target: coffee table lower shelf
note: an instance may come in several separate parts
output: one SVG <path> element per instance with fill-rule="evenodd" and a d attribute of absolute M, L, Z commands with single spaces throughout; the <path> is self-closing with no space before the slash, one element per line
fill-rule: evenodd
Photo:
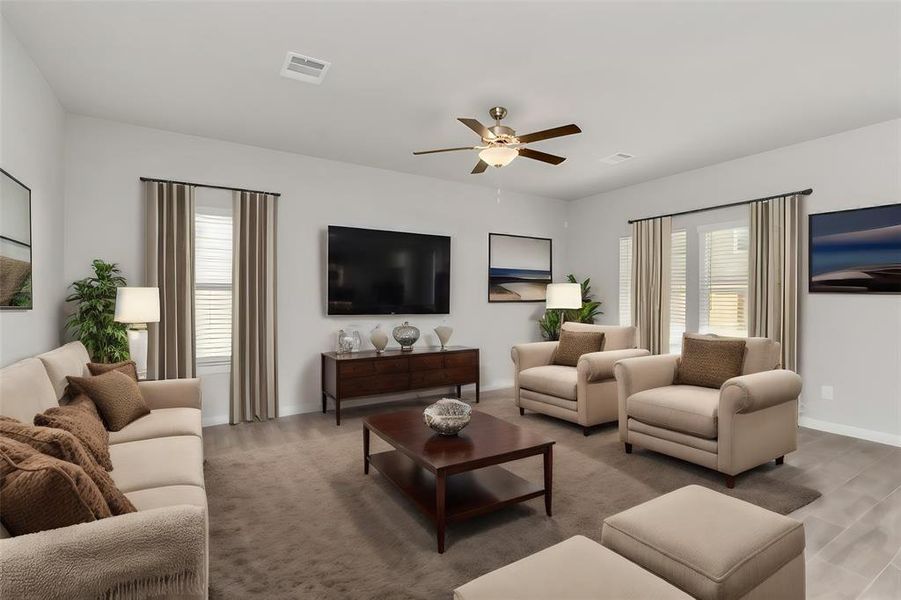
<path fill-rule="evenodd" d="M 526 480 L 499 466 L 490 466 L 445 476 L 445 498 L 443 515 L 439 515 L 438 496 L 436 489 L 437 476 L 418 465 L 399 451 L 393 450 L 369 455 L 368 462 L 415 504 L 419 510 L 432 520 L 438 528 L 439 552 L 443 552 L 444 524 L 461 521 L 511 505 L 545 495 L 544 487 Z"/>

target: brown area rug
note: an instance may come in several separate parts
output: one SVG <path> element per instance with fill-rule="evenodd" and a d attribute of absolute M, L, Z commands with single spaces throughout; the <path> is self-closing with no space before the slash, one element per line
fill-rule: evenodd
<path fill-rule="evenodd" d="M 452 589 L 478 576 L 580 533 L 599 541 L 603 518 L 688 484 L 703 485 L 786 515 L 819 497 L 819 492 L 790 482 L 796 467 L 766 465 L 738 478 L 736 489 L 727 491 L 718 474 L 678 460 L 638 449 L 631 455 L 624 454 L 615 424 L 602 427 L 586 438 L 578 427 L 532 413 L 520 418 L 509 396 L 495 395 L 476 405 L 477 409 L 539 431 L 557 441 L 554 452 L 554 517 L 547 517 L 540 498 L 448 528 L 446 553 L 437 555 L 434 528 L 408 501 L 373 469 L 368 477 L 362 473 L 362 415 L 410 407 L 410 402 L 348 410 L 341 428 L 334 427 L 333 415 L 310 415 L 234 428 L 235 437 L 265 435 L 270 442 L 262 448 L 226 450 L 209 459 L 206 470 L 211 536 L 211 599 L 271 598 L 410 599 L 452 598 Z M 506 465 L 514 472 L 535 482 L 542 479 L 542 458 L 538 456 Z M 372 452 L 389 448 L 374 435 Z"/>

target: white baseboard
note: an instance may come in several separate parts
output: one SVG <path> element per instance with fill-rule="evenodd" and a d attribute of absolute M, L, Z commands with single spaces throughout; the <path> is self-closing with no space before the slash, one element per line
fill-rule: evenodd
<path fill-rule="evenodd" d="M 901 435 L 877 431 L 825 421 L 810 418 L 802 415 L 799 419 L 799 425 L 803 427 L 866 440 L 894 446 L 901 447 Z"/>

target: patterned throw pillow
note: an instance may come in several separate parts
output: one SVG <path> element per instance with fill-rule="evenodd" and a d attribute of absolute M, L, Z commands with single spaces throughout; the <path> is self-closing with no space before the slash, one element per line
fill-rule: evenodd
<path fill-rule="evenodd" d="M 554 363 L 558 365 L 573 366 L 577 366 L 579 358 L 584 354 L 589 353 L 598 352 L 602 350 L 604 339 L 604 332 L 581 332 L 562 330 L 557 348 L 554 357 Z"/>
<path fill-rule="evenodd" d="M 100 466 L 109 472 L 113 468 L 109 452 L 109 435 L 92 401 L 86 395 L 82 394 L 67 405 L 48 409 L 43 413 L 34 416 L 34 425 L 39 426 L 66 430 L 76 436 L 82 444 L 90 453 Z"/>
<path fill-rule="evenodd" d="M 675 383 L 685 385 L 694 385 L 719 389 L 725 381 L 741 374 L 746 347 L 745 341 L 740 339 L 720 339 L 712 337 L 703 337 L 684 335 L 682 352 Z"/>
<path fill-rule="evenodd" d="M 134 381 L 138 381 L 138 377 L 135 362 L 130 360 L 113 363 L 87 363 L 87 368 L 92 376 L 97 376 L 113 370 L 121 372 L 131 377 Z M 66 391 L 68 396 L 73 399 L 85 391 L 70 380 Z"/>
<path fill-rule="evenodd" d="M 27 534 L 92 521 L 111 516 L 110 509 L 93 480 L 79 466 L 53 457 L 38 453 L 16 460 L 4 447 L 9 445 L 0 441 L 0 463 L 5 474 L 0 485 L 0 504 L 2 508 L 2 524 L 14 536 Z"/>
<path fill-rule="evenodd" d="M 109 431 L 119 431 L 133 421 L 150 413 L 136 381 L 129 376 L 117 370 L 110 370 L 100 375 L 91 377 L 67 377 L 69 383 L 89 396 L 96 406 L 104 421 Z"/>
<path fill-rule="evenodd" d="M 114 515 L 136 512 L 135 507 L 116 486 L 111 477 L 95 460 L 72 433 L 61 429 L 32 426 L 7 417 L 0 416 L 0 436 L 26 444 L 38 452 L 78 466 L 93 480 L 108 505 L 110 512 Z"/>

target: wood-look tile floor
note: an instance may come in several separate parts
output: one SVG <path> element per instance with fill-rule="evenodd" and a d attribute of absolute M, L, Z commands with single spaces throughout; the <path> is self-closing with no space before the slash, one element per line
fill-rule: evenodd
<path fill-rule="evenodd" d="M 901 448 L 803 428 L 799 432 L 799 449 L 786 457 L 785 462 L 798 468 L 790 472 L 796 482 L 821 491 L 822 497 L 789 515 L 804 522 L 806 534 L 807 596 L 808 600 L 901 600 Z M 223 425 L 204 428 L 204 447 L 207 458 L 231 452 L 282 444 L 297 440 L 319 439 L 327 444 L 335 426 L 331 412 L 326 419 L 322 414 L 293 415 L 268 422 L 233 426 Z M 509 389 L 482 393 L 483 398 L 511 397 Z M 771 470 L 771 476 L 779 476 L 780 469 Z M 352 414 L 354 407 L 342 408 Z"/>

